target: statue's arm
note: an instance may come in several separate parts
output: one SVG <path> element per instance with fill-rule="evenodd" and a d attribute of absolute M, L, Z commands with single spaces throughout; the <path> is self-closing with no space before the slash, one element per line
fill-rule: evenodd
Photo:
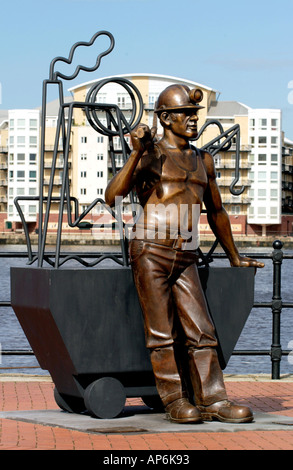
<path fill-rule="evenodd" d="M 234 241 L 229 217 L 222 203 L 222 200 L 220 192 L 216 179 L 216 175 L 213 158 L 208 152 L 203 152 L 203 161 L 207 172 L 208 182 L 204 197 L 204 202 L 207 212 L 208 221 L 211 228 L 229 259 L 231 266 L 237 266 L 235 267 L 246 266 L 263 267 L 264 264 L 250 258 L 240 256 L 240 255 Z"/>
<path fill-rule="evenodd" d="M 116 197 L 126 197 L 133 188 L 135 184 L 135 173 L 139 170 L 141 159 L 147 147 L 147 143 L 151 138 L 150 132 L 148 127 L 142 124 L 141 123 L 131 134 L 133 149 L 128 159 L 122 168 L 111 180 L 106 188 L 105 197 L 105 201 L 110 207 L 114 206 Z"/>

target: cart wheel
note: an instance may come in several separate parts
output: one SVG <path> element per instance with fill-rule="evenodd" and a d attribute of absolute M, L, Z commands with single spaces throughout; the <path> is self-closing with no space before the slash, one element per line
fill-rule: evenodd
<path fill-rule="evenodd" d="M 82 398 L 72 396 L 64 394 L 60 394 L 56 388 L 54 390 L 54 398 L 58 406 L 63 410 L 72 413 L 81 413 L 85 411 L 86 411 L 86 407 Z"/>
<path fill-rule="evenodd" d="M 84 401 L 87 409 L 93 416 L 104 419 L 110 419 L 119 415 L 122 411 L 124 407 L 126 399 L 126 393 L 124 388 L 120 381 L 111 377 L 104 377 L 95 381 L 86 388 L 84 397 Z"/>
<path fill-rule="evenodd" d="M 157 412 L 164 412 L 164 406 L 162 402 L 160 397 L 157 395 L 151 395 L 149 396 L 145 396 L 141 397 L 144 403 L 150 408 Z"/>

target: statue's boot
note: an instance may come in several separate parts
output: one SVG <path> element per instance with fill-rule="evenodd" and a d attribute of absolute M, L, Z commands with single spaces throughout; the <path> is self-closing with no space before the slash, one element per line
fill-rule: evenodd
<path fill-rule="evenodd" d="M 216 350 L 211 348 L 195 349 L 190 347 L 189 354 L 190 375 L 193 388 L 195 401 L 204 421 L 210 421 L 214 419 L 224 422 L 239 423 L 249 422 L 253 421 L 253 414 L 249 407 L 235 404 L 228 400 L 225 388 L 222 371 L 219 364 Z"/>
<path fill-rule="evenodd" d="M 180 423 L 197 423 L 202 421 L 201 415 L 196 406 L 192 405 L 189 401 L 180 376 L 178 370 L 172 345 L 168 347 L 158 348 L 151 351 L 151 359 L 153 370 L 155 376 L 157 389 L 160 397 L 165 408 L 167 420 L 168 419 L 173 422 Z"/>
<path fill-rule="evenodd" d="M 208 406 L 200 406 L 198 407 L 201 413 L 202 419 L 206 421 L 218 420 L 222 422 L 233 423 L 248 423 L 253 421 L 253 414 L 249 407 L 240 405 L 236 405 L 228 400 L 224 400 L 212 404 Z"/>
<path fill-rule="evenodd" d="M 195 423 L 202 422 L 202 417 L 200 412 L 197 407 L 193 405 L 189 402 L 187 398 L 179 398 L 166 406 L 166 418 L 173 422 L 180 423 Z"/>

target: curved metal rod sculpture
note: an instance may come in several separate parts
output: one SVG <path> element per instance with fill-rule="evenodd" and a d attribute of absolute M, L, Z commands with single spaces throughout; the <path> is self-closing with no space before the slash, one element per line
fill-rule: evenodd
<path fill-rule="evenodd" d="M 73 259 L 87 267 L 93 267 L 105 258 L 110 258 L 119 264 L 128 265 L 128 239 L 127 234 L 132 225 L 125 224 L 122 219 L 122 209 L 119 205 L 116 212 L 108 208 L 103 199 L 97 198 L 79 215 L 79 203 L 77 199 L 70 195 L 70 187 L 68 173 L 68 160 L 70 145 L 70 135 L 74 108 L 83 109 L 90 125 L 99 133 L 109 138 L 109 148 L 111 161 L 114 174 L 116 173 L 116 168 L 113 137 L 120 136 L 121 148 L 124 163 L 131 152 L 124 135 L 130 133 L 140 122 L 143 111 L 143 102 L 140 92 L 132 82 L 123 78 L 111 78 L 102 80 L 94 84 L 89 91 L 84 102 L 64 103 L 63 83 L 60 79 L 71 80 L 77 77 L 80 71 L 93 72 L 99 67 L 102 58 L 113 50 L 115 42 L 112 34 L 106 31 L 100 31 L 95 34 L 89 42 L 78 42 L 72 46 L 68 58 L 62 57 L 57 57 L 51 61 L 49 75 L 49 79 L 43 81 L 41 125 L 41 154 L 40 177 L 40 192 L 38 197 L 18 197 L 14 201 L 20 216 L 26 237 L 28 252 L 28 264 L 33 264 L 37 259 L 39 267 L 43 265 L 44 260 L 56 268 L 68 261 Z M 86 262 L 82 257 L 75 254 L 66 256 L 60 262 L 60 252 L 63 212 L 66 203 L 68 223 L 69 227 L 90 228 L 94 225 L 82 219 L 98 204 L 106 208 L 117 223 L 120 236 L 122 259 L 114 254 L 101 255 L 92 262 Z M 48 195 L 44 196 L 43 190 L 44 182 L 44 166 L 47 90 L 49 85 L 54 85 L 58 87 L 59 101 L 59 110 L 48 190 Z M 219 135 L 202 147 L 214 156 L 220 151 L 228 151 L 231 147 L 233 138 L 236 138 L 236 150 L 235 177 L 230 186 L 230 192 L 234 195 L 240 195 L 244 190 L 244 186 L 238 190 L 234 189 L 239 179 L 240 145 L 240 128 L 238 124 L 225 131 L 218 120 L 209 120 L 200 129 L 197 139 L 201 136 L 208 126 L 215 125 L 219 128 Z M 110 40 L 110 47 L 98 55 L 95 65 L 90 68 L 79 64 L 72 75 L 66 75 L 54 69 L 59 61 L 71 65 L 77 48 L 82 46 L 91 47 L 100 36 L 107 36 Z M 120 108 L 115 104 L 97 103 L 97 96 L 101 89 L 109 83 L 115 83 L 123 87 L 130 96 L 131 106 L 131 116 L 127 120 Z M 18 200 L 39 200 L 39 223 L 38 254 L 33 256 L 27 224 Z M 45 254 L 45 248 L 51 204 L 55 200 L 60 202 L 55 259 Z M 61 140 L 64 158 L 63 175 L 60 198 L 53 196 L 53 188 L 55 172 L 60 140 Z M 218 243 L 217 239 L 206 256 L 199 250 L 199 255 L 202 260 L 201 264 L 208 265 L 212 260 L 212 255 Z M 107 127 L 102 123 L 98 115 L 102 110 L 106 115 Z M 133 206 L 135 197 L 131 193 L 130 198 L 134 220 L 136 212 Z M 68 113 L 66 127 L 65 111 Z M 72 211 L 72 202 L 74 206 L 74 215 Z M 46 206 L 45 215 L 42 206 Z"/>
<path fill-rule="evenodd" d="M 70 80 L 75 79 L 81 70 L 88 72 L 93 72 L 99 67 L 102 57 L 108 54 L 113 50 L 115 43 L 113 35 L 107 31 L 100 31 L 93 36 L 89 42 L 79 42 L 74 44 L 71 49 L 68 58 L 61 57 L 57 57 L 52 60 L 50 65 L 49 80 L 55 81 L 59 78 Z M 87 47 L 92 46 L 98 37 L 103 35 L 107 36 L 110 40 L 110 45 L 108 49 L 98 55 L 95 65 L 91 67 L 87 67 L 82 65 L 78 65 L 72 75 L 66 75 L 54 70 L 55 64 L 60 61 L 71 65 L 74 55 L 77 48 L 83 46 Z"/>

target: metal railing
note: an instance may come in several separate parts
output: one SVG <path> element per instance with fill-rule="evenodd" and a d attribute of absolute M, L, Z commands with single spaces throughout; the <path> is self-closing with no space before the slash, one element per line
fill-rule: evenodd
<path fill-rule="evenodd" d="M 266 308 L 271 310 L 272 314 L 271 348 L 266 350 L 254 349 L 241 350 L 235 349 L 231 355 L 250 356 L 270 356 L 271 360 L 271 379 L 280 379 L 280 369 L 282 357 L 290 354 L 290 350 L 283 350 L 281 343 L 281 319 L 282 309 L 293 309 L 293 302 L 284 302 L 282 298 L 281 287 L 281 272 L 283 259 L 293 259 L 293 255 L 284 253 L 282 249 L 284 244 L 277 239 L 273 244 L 273 252 L 269 254 L 258 253 L 247 255 L 252 258 L 263 259 L 272 259 L 273 276 L 272 299 L 268 302 L 255 302 L 252 308 Z M 1 351 L 1 355 L 18 356 L 23 356 L 34 355 L 33 351 L 28 349 L 22 350 L 17 350 L 7 349 Z M 200 253 L 203 259 L 202 264 L 209 264 L 211 261 L 211 256 L 215 259 L 226 258 L 226 255 L 219 253 L 212 253 L 212 250 L 207 254 Z M 0 257 L 9 258 L 27 258 L 27 252 L 0 252 Z M 84 253 L 76 255 L 85 258 L 96 258 L 98 253 Z M 8 301 L 0 301 L 0 307 L 11 307 L 11 303 L 9 299 Z M 31 369 L 27 366 L 21 366 L 16 369 Z M 64 252 L 60 255 L 65 258 L 69 254 Z M 124 256 L 115 252 L 115 257 Z M 7 367 L 8 369 L 13 369 L 17 367 Z M 6 369 L 0 367 L 0 370 Z"/>

